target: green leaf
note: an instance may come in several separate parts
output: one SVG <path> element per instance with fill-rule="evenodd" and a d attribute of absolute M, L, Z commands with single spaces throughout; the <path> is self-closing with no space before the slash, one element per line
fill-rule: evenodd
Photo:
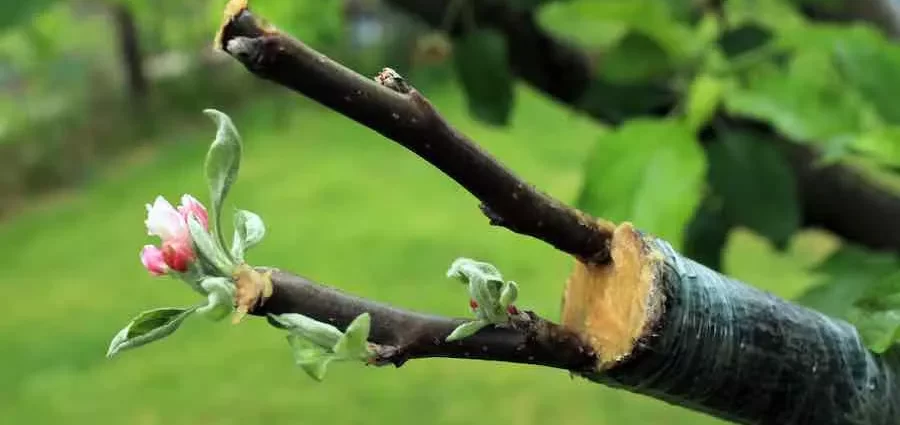
<path fill-rule="evenodd" d="M 861 95 L 874 106 L 880 115 L 891 123 L 900 124 L 900 83 L 896 80 L 900 72 L 900 47 L 873 28 L 862 27 L 845 28 L 833 42 L 833 57 L 835 65 L 846 82 L 858 90 Z"/>
<path fill-rule="evenodd" d="M 708 147 L 709 163 L 709 181 L 713 191 L 722 201 L 723 212 L 730 222 L 736 225 L 745 226 L 767 238 L 780 248 L 784 248 L 800 225 L 800 209 L 794 176 L 789 165 L 769 135 L 754 131 L 734 129 L 723 129 Z"/>
<path fill-rule="evenodd" d="M 479 321 L 471 321 L 458 326 L 446 339 L 447 342 L 451 342 L 463 339 L 473 335 L 483 328 L 489 324 L 487 322 Z"/>
<path fill-rule="evenodd" d="M 367 359 L 371 354 L 367 340 L 369 336 L 371 319 L 369 313 L 363 313 L 355 318 L 348 326 L 343 335 L 334 346 L 332 351 L 339 357 L 348 359 L 352 358 Z"/>
<path fill-rule="evenodd" d="M 239 170 L 242 153 L 241 139 L 230 118 L 222 112 L 212 109 L 203 110 L 217 124 L 217 133 L 214 141 L 210 147 L 206 158 L 205 167 L 206 177 L 210 192 L 212 204 L 212 220 L 214 224 L 218 246 L 223 250 L 227 248 L 221 223 L 221 215 L 224 202 L 232 185 L 236 179 Z"/>
<path fill-rule="evenodd" d="M 454 42 L 454 63 L 459 80 L 466 94 L 469 111 L 472 117 L 490 125 L 505 126 L 510 121 L 514 100 L 514 79 L 508 66 L 506 41 L 503 35 L 493 30 L 476 30 L 468 33 Z"/>
<path fill-rule="evenodd" d="M 860 309 L 852 309 L 849 315 L 848 319 L 858 330 L 867 347 L 875 353 L 883 353 L 900 340 L 900 309 L 884 311 L 868 311 Z"/>
<path fill-rule="evenodd" d="M 477 318 L 489 323 L 499 324 L 508 322 L 508 315 L 504 306 L 500 304 L 501 293 L 504 283 L 502 276 L 497 268 L 490 264 L 465 258 L 460 258 L 454 261 L 447 273 L 447 277 L 457 278 L 468 285 L 469 296 L 479 304 L 475 311 Z"/>
<path fill-rule="evenodd" d="M 246 251 L 259 243 L 265 235 L 265 226 L 261 218 L 257 214 L 243 210 L 239 210 L 235 212 L 234 221 L 234 238 L 231 249 L 233 257 L 237 263 L 243 263 Z"/>
<path fill-rule="evenodd" d="M 194 249 L 197 254 L 199 263 L 203 269 L 205 274 L 213 276 L 225 277 L 230 276 L 230 272 L 233 267 L 229 260 L 225 258 L 221 250 L 204 227 L 197 218 L 192 215 L 188 219 L 188 226 Z"/>
<path fill-rule="evenodd" d="M 724 91 L 725 85 L 723 81 L 710 75 L 702 74 L 694 78 L 688 90 L 685 112 L 685 117 L 688 127 L 695 132 L 705 125 L 715 113 L 718 107 Z"/>
<path fill-rule="evenodd" d="M 221 320 L 234 311 L 234 303 L 235 287 L 230 279 L 223 277 L 207 277 L 201 280 L 200 286 L 206 292 L 208 300 L 206 305 L 197 309 L 197 313 L 215 321 Z"/>
<path fill-rule="evenodd" d="M 518 295 L 518 285 L 514 282 L 510 281 L 504 286 L 499 299 L 499 304 L 504 308 L 505 308 L 515 303 Z"/>
<path fill-rule="evenodd" d="M 638 31 L 656 40 L 676 63 L 688 58 L 702 44 L 694 36 L 693 29 L 685 22 L 679 19 L 686 2 L 646 0 L 575 0 L 577 1 L 560 2 L 542 7 L 538 17 L 542 26 L 547 27 L 583 45 L 605 47 L 630 31 Z"/>
<path fill-rule="evenodd" d="M 900 340 L 900 263 L 895 255 L 886 253 L 874 252 L 850 245 L 845 245 L 818 266 L 816 271 L 823 275 L 822 282 L 799 297 L 798 302 L 816 309 L 831 316 L 847 320 L 857 328 L 867 347 L 878 354 L 885 351 Z"/>
<path fill-rule="evenodd" d="M 596 216 L 601 216 L 614 221 L 632 221 L 641 229 L 651 232 L 671 242 L 681 241 L 683 230 L 699 203 L 706 169 L 705 156 L 698 142 L 688 127 L 682 121 L 638 119 L 630 121 L 614 132 L 610 132 L 601 138 L 588 159 L 584 184 L 577 203 L 579 207 Z"/>
<path fill-rule="evenodd" d="M 748 76 L 746 85 L 725 92 L 724 103 L 727 110 L 732 114 L 748 117 L 771 123 L 778 131 L 795 140 L 822 145 L 829 149 L 841 149 L 850 143 L 861 132 L 877 124 L 870 109 L 854 91 L 841 82 L 827 56 L 814 51 L 795 55 L 787 72 L 776 69 L 762 69 Z"/>
<path fill-rule="evenodd" d="M 326 373 L 328 364 L 334 359 L 334 356 L 324 351 L 324 349 L 305 339 L 296 335 L 289 335 L 287 338 L 288 342 L 291 347 L 295 362 L 300 367 L 312 378 L 317 381 L 322 381 Z"/>
<path fill-rule="evenodd" d="M 893 279 L 900 266 L 895 255 L 871 251 L 851 245 L 844 245 L 813 270 L 822 277 L 819 283 L 796 299 L 799 303 L 816 309 L 834 317 L 846 319 L 857 303 L 873 296 L 890 296 L 890 280 L 886 286 L 883 279 Z"/>
<path fill-rule="evenodd" d="M 725 217 L 721 200 L 713 196 L 708 195 L 701 205 L 695 212 L 685 231 L 683 252 L 688 257 L 716 271 L 722 271 L 722 265 L 724 250 L 727 244 L 729 234 L 734 225 Z"/>
<path fill-rule="evenodd" d="M 778 32 L 790 31 L 802 27 L 806 21 L 800 12 L 790 1 L 778 0 L 729 0 L 723 3 L 723 13 L 729 26 L 735 27 L 751 23 L 758 23 Z"/>
<path fill-rule="evenodd" d="M 298 313 L 286 313 L 277 315 L 271 314 L 268 316 L 291 333 L 327 350 L 331 350 L 343 336 L 342 332 L 332 325 L 318 321 Z"/>
<path fill-rule="evenodd" d="M 183 321 L 195 311 L 197 307 L 189 308 L 161 308 L 143 312 L 135 318 L 113 338 L 108 349 L 107 358 L 111 357 L 125 350 L 136 348 L 166 337 L 176 331 Z"/>
<path fill-rule="evenodd" d="M 672 61 L 663 46 L 654 39 L 643 33 L 635 31 L 630 31 L 625 35 L 603 56 L 602 65 L 598 67 L 598 75 L 606 81 L 619 84 L 632 84 L 665 79 L 670 76 L 673 70 Z"/>
<path fill-rule="evenodd" d="M 874 161 L 878 165 L 890 167 L 900 167 L 900 126 L 889 126 L 863 134 L 855 139 L 851 146 L 853 150 L 862 154 Z"/>

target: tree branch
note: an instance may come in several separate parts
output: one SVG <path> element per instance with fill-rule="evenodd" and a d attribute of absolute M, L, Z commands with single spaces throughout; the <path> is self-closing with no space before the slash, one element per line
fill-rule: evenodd
<path fill-rule="evenodd" d="M 566 288 L 562 328 L 531 313 L 508 328 L 488 328 L 458 342 L 447 343 L 443 340 L 461 321 L 405 311 L 353 297 L 279 271 L 273 274 L 274 293 L 251 314 L 296 312 L 344 328 L 358 313 L 372 314 L 371 342 L 380 344 L 378 362 L 400 364 L 408 359 L 424 357 L 458 357 L 536 364 L 570 370 L 596 382 L 619 387 L 744 424 L 841 424 L 894 425 L 900 416 L 898 360 L 894 352 L 880 357 L 867 350 L 852 325 L 788 302 L 721 275 L 677 254 L 666 242 L 642 234 L 626 223 L 616 227 L 602 224 L 530 188 L 441 119 L 428 102 L 415 89 L 408 92 L 391 73 L 381 75 L 381 82 L 399 92 L 385 88 L 340 66 L 288 36 L 262 27 L 244 7 L 229 11 L 219 44 L 255 74 L 296 90 L 398 142 L 445 172 L 484 202 L 490 217 L 515 231 L 537 237 L 583 259 L 596 259 L 601 252 L 605 261 L 578 261 Z"/>
<path fill-rule="evenodd" d="M 900 251 L 900 224 L 895 220 L 881 221 L 879 226 L 872 225 L 870 221 L 859 219 L 875 212 L 886 217 L 900 217 L 900 195 L 862 176 L 850 167 L 838 165 L 819 167 L 820 154 L 812 148 L 785 141 L 791 145 L 790 158 L 799 191 L 803 217 L 802 221 L 806 226 L 826 229 L 848 240 L 874 249 Z M 510 67 L 522 80 L 569 107 L 579 110 L 600 121 L 617 124 L 635 114 L 618 113 L 581 101 L 596 81 L 592 62 L 582 50 L 547 33 L 536 24 L 531 13 L 513 6 L 509 0 L 485 0 L 468 3 L 479 25 L 497 29 L 505 35 L 510 52 L 509 59 Z M 896 9 L 886 0 L 848 1 L 844 3 L 855 11 L 853 17 L 872 19 L 892 34 L 896 31 Z M 445 8 L 452 0 L 387 0 L 390 4 L 420 18 L 435 29 L 440 27 Z M 672 93 L 669 103 L 640 114 L 667 115 L 675 106 L 678 98 Z M 872 12 L 885 7 L 895 10 L 889 18 Z M 462 25 L 455 25 L 450 33 L 457 36 L 465 31 Z"/>
<path fill-rule="evenodd" d="M 610 236 L 610 227 L 598 224 L 597 220 L 540 192 L 525 182 L 466 137 L 447 124 L 430 103 L 415 90 L 405 93 L 387 88 L 357 74 L 297 41 L 275 31 L 262 28 L 248 11 L 242 11 L 232 17 L 220 34 L 221 48 L 241 61 L 248 69 L 259 77 L 271 80 L 297 91 L 395 141 L 435 166 L 479 199 L 490 212 L 505 219 L 497 223 L 516 232 L 544 240 L 558 249 L 590 262 L 604 263 L 609 259 L 606 245 Z"/>
<path fill-rule="evenodd" d="M 596 361 L 592 348 L 583 343 L 576 334 L 542 318 L 531 312 L 526 312 L 527 319 L 515 320 L 512 328 L 488 327 L 470 337 L 452 342 L 445 342 L 446 337 L 465 320 L 412 312 L 350 295 L 333 288 L 312 282 L 302 277 L 275 270 L 272 276 L 274 289 L 272 297 L 250 314 L 264 316 L 268 314 L 299 313 L 344 330 L 357 315 L 367 312 L 372 316 L 369 342 L 380 344 L 377 363 L 400 365 L 411 359 L 441 357 L 487 360 L 538 365 L 578 372 L 592 371 Z"/>

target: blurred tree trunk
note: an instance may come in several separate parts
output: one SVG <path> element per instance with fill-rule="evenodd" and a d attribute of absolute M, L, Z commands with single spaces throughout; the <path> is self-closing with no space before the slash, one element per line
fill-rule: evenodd
<path fill-rule="evenodd" d="M 113 19 L 115 23 L 121 58 L 122 69 L 126 75 L 129 93 L 134 104 L 140 104 L 147 93 L 147 78 L 143 68 L 143 57 L 140 45 L 139 35 L 133 14 L 127 4 L 119 2 L 111 6 Z"/>

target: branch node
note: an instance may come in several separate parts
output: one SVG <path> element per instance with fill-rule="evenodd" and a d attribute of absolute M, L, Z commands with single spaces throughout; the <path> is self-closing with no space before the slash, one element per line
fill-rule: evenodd
<path fill-rule="evenodd" d="M 401 94 L 408 94 L 413 90 L 412 88 L 401 75 L 391 68 L 386 67 L 373 79 L 381 85 Z"/>

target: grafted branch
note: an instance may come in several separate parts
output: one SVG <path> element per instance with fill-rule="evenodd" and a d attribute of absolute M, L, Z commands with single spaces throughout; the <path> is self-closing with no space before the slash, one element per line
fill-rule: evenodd
<path fill-rule="evenodd" d="M 415 90 L 405 93 L 387 88 L 359 75 L 286 35 L 262 27 L 247 10 L 232 16 L 221 32 L 221 48 L 240 60 L 250 71 L 260 77 L 271 80 L 297 91 L 329 107 L 395 141 L 441 170 L 480 200 L 493 223 L 545 241 L 557 248 L 588 261 L 601 263 L 608 260 L 607 244 L 611 229 L 600 225 L 593 218 L 567 206 L 544 194 L 525 182 L 470 140 L 445 122 L 428 101 Z"/>
<path fill-rule="evenodd" d="M 263 316 L 268 314 L 299 313 L 344 329 L 357 315 L 368 312 L 372 317 L 370 341 L 380 345 L 378 362 L 400 366 L 409 359 L 440 357 L 475 359 L 539 365 L 578 372 L 591 371 L 596 361 L 592 349 L 583 343 L 577 335 L 530 312 L 526 313 L 527 319 L 515 321 L 515 327 L 504 328 L 489 327 L 468 338 L 448 343 L 445 339 L 463 320 L 408 311 L 347 294 L 336 289 L 310 281 L 302 277 L 275 270 L 272 276 L 274 288 L 273 296 L 251 314 Z"/>
<path fill-rule="evenodd" d="M 783 300 L 716 273 L 678 254 L 665 242 L 640 232 L 627 223 L 618 226 L 598 221 L 533 189 L 443 120 L 422 94 L 389 80 L 380 85 L 341 66 L 285 34 L 260 25 L 243 2 L 232 2 L 219 42 L 221 47 L 255 74 L 299 92 L 403 145 L 448 175 L 482 201 L 492 220 L 517 232 L 543 240 L 579 258 L 566 289 L 562 328 L 532 314 L 508 328 L 488 328 L 458 342 L 446 343 L 443 339 L 460 321 L 409 312 L 353 297 L 288 274 L 273 274 L 274 294 L 251 314 L 296 312 L 342 327 L 363 311 L 372 314 L 372 342 L 382 345 L 379 361 L 397 364 L 416 357 L 458 357 L 536 364 L 571 370 L 591 380 L 637 392 L 743 424 L 894 425 L 900 421 L 898 358 L 893 352 L 880 357 L 867 350 L 853 326 Z"/>

